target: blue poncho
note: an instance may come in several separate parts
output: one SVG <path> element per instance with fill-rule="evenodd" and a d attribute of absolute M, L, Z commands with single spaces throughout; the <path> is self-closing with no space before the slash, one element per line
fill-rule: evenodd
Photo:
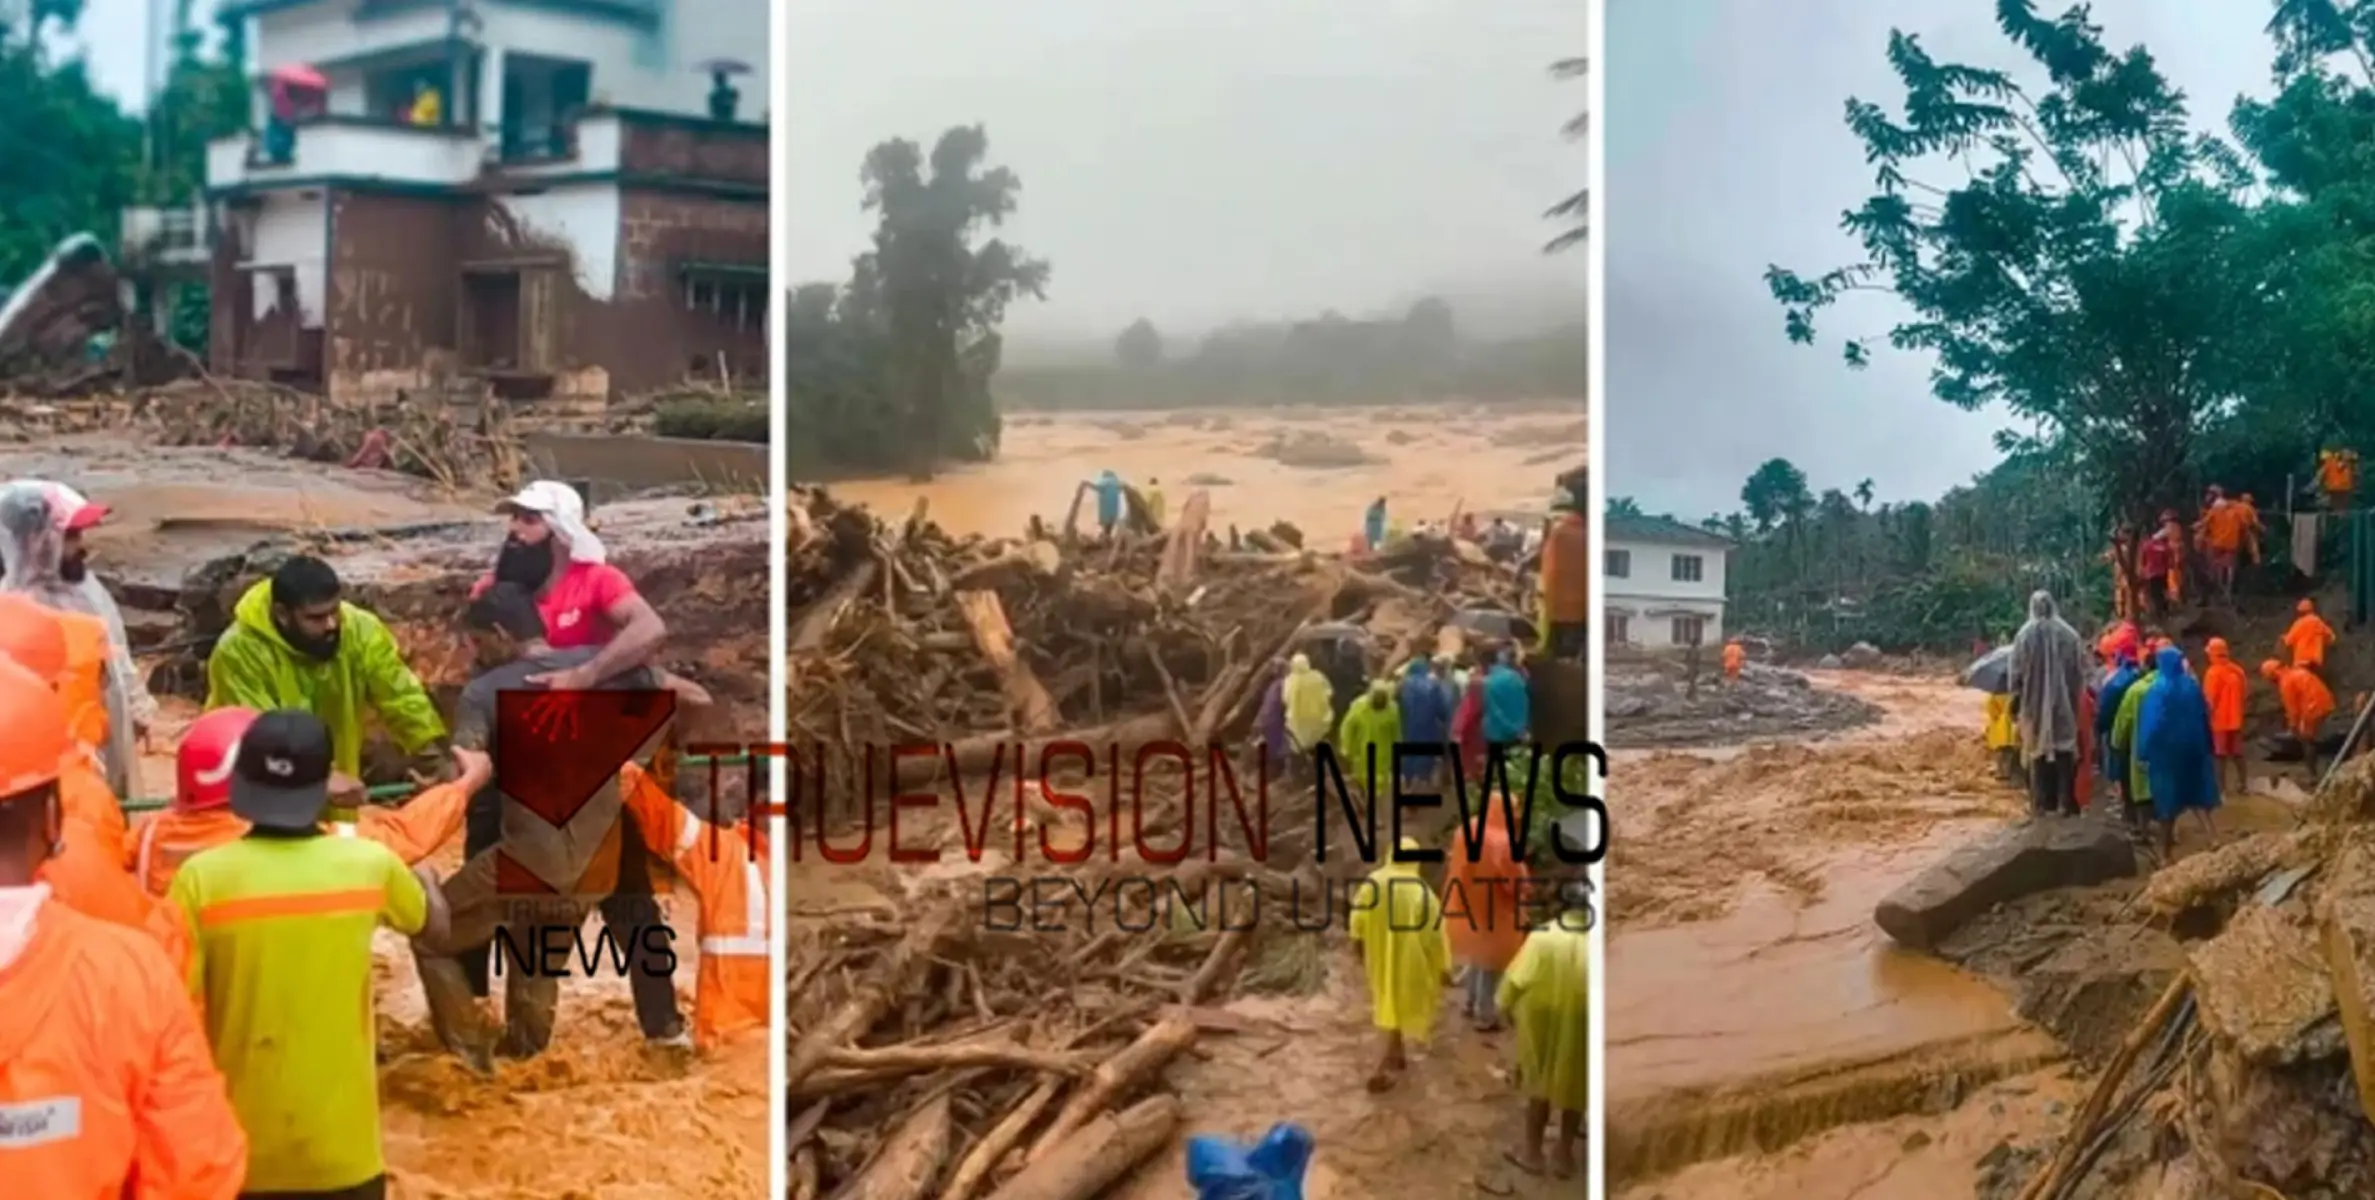
<path fill-rule="evenodd" d="M 2221 803 L 2210 730 L 2208 705 L 2198 681 L 2185 670 L 2182 651 L 2167 647 L 2156 655 L 2158 678 L 2145 695 L 2140 708 L 2134 751 L 2143 763 L 2156 818 L 2168 822 L 2187 809 L 2216 809 Z"/>
<path fill-rule="evenodd" d="M 2118 661 L 2117 668 L 2103 684 L 2098 694 L 2094 736 L 2095 745 L 2102 748 L 2101 768 L 2104 778 L 2115 781 L 2124 780 L 2127 773 L 2127 754 L 2112 745 L 2111 733 L 2121 702 L 2129 688 L 2142 676 L 2134 659 L 2123 652 Z"/>
<path fill-rule="evenodd" d="M 1109 528 L 1119 523 L 1122 511 L 1124 486 L 1118 475 L 1113 470 L 1106 470 L 1100 475 L 1095 484 L 1097 499 L 1097 518 L 1100 525 Z"/>
<path fill-rule="evenodd" d="M 1385 501 L 1381 498 L 1371 503 L 1366 511 L 1364 519 L 1364 535 L 1367 545 L 1373 549 L 1380 547 L 1384 544 L 1387 531 L 1387 514 Z"/>
<path fill-rule="evenodd" d="M 1484 736 L 1488 744 L 1509 744 L 1525 741 L 1530 728 L 1530 690 L 1526 678 L 1507 662 L 1493 665 L 1482 684 L 1482 720 Z"/>
<path fill-rule="evenodd" d="M 1402 742 L 1410 744 L 1442 744 L 1448 740 L 1454 704 L 1448 685 L 1433 675 L 1429 663 L 1422 659 L 1411 662 L 1399 692 Z M 1404 759 L 1405 780 L 1420 780 L 1431 774 L 1440 758 L 1434 754 L 1409 754 Z"/>

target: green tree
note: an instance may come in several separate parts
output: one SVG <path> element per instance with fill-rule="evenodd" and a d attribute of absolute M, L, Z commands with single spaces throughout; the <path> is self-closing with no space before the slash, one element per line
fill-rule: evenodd
<path fill-rule="evenodd" d="M 12 286 L 36 269 L 60 240 L 79 231 L 92 233 L 108 246 L 115 242 L 122 209 L 134 203 L 141 144 L 139 123 L 93 87 L 84 61 L 50 62 L 30 28 L 0 34 L 0 104 L 10 114 L 0 142 L 0 208 L 8 217 L 0 226 L 0 287 Z M 70 26 L 82 6 L 68 3 L 37 6 L 35 26 L 54 20 Z"/>
<path fill-rule="evenodd" d="M 1545 218 L 1560 223 L 1563 229 L 1546 244 L 1545 253 L 1559 253 L 1581 244 L 1589 236 L 1589 189 L 1587 185 L 1564 198 L 1545 212 Z M 1556 79 L 1580 81 L 1588 75 L 1589 65 L 1586 57 L 1560 59 L 1551 66 L 1551 73 Z M 1578 113 L 1563 126 L 1562 134 L 1570 140 L 1580 141 L 1588 135 L 1590 116 L 1589 111 Z"/>
<path fill-rule="evenodd" d="M 2237 265 L 2238 234 L 2251 219 L 2241 199 L 2249 174 L 2230 146 L 2189 131 L 2184 101 L 2143 48 L 2110 51 L 2082 5 L 2048 20 L 2027 0 L 1996 0 L 1997 24 L 2045 78 L 2034 92 L 2007 72 L 1935 60 L 1912 35 L 1892 31 L 1886 55 L 1904 90 L 1901 118 L 1859 98 L 1848 101 L 1848 124 L 1876 169 L 1877 192 L 1843 220 L 1864 248 L 1861 261 L 1809 278 L 1774 265 L 1765 274 L 1793 342 L 1814 342 L 1816 313 L 1856 291 L 1891 292 L 1914 311 L 1885 335 L 1893 347 L 1933 355 L 1935 396 L 1966 411 L 1999 402 L 2040 432 L 2007 448 L 2064 442 L 2120 511 L 2137 514 L 2190 501 L 2197 435 L 2230 394 L 2238 329 L 2253 308 L 2248 272 Z M 1870 341 L 1857 338 L 1844 346 L 1851 367 L 1870 361 Z M 1922 177 L 1932 167 L 1950 167 L 1963 182 L 1945 185 Z"/>
<path fill-rule="evenodd" d="M 1867 476 L 1857 484 L 1853 492 L 1859 507 L 1865 510 L 1869 511 L 1875 492 L 1875 481 Z"/>
<path fill-rule="evenodd" d="M 1758 533 L 1769 532 L 1785 520 L 1803 513 L 1811 507 L 1812 500 L 1804 473 L 1786 459 L 1774 458 L 1760 464 L 1744 484 L 1740 494 L 1741 500 Z"/>
<path fill-rule="evenodd" d="M 995 238 L 974 245 L 979 230 L 1000 225 L 1014 212 L 1021 181 L 1009 168 L 985 166 L 989 143 L 983 126 L 952 127 L 935 142 L 928 163 L 916 143 L 900 138 L 881 143 L 868 154 L 861 172 L 866 210 L 879 215 L 873 250 L 858 259 L 852 288 L 864 297 L 879 294 L 887 344 L 886 398 L 904 422 L 902 437 L 909 471 L 926 478 L 945 455 L 980 457 L 994 448 L 999 424 L 988 384 L 1000 361 L 999 327 L 1007 307 L 1020 296 L 1043 298 L 1049 271 L 1044 263 Z"/>
<path fill-rule="evenodd" d="M 1150 321 L 1142 317 L 1123 330 L 1116 340 L 1116 357 L 1124 366 L 1137 370 L 1148 370 L 1160 365 L 1163 359 L 1163 341 L 1160 334 Z"/>
<path fill-rule="evenodd" d="M 1606 515 L 1612 517 L 1626 517 L 1637 518 L 1645 515 L 1635 498 L 1630 496 L 1610 496 L 1606 502 Z"/>

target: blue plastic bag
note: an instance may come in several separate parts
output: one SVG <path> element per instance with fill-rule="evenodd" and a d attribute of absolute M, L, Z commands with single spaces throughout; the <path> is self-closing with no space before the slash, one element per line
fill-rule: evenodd
<path fill-rule="evenodd" d="M 1297 1124 L 1283 1123 L 1273 1126 L 1259 1142 L 1249 1147 L 1226 1137 L 1198 1136 L 1191 1138 L 1187 1150 L 1187 1174 L 1199 1200 L 1303 1200 L 1303 1181 L 1316 1146 L 1310 1132 Z"/>

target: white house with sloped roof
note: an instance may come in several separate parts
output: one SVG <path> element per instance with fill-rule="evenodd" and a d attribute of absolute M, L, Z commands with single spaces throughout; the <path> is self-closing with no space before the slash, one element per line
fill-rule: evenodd
<path fill-rule="evenodd" d="M 1629 645 L 1651 649 L 1684 646 L 1695 640 L 1706 646 L 1719 645 L 1725 637 L 1726 569 L 1732 543 L 1724 537 L 1667 518 L 1610 514 L 1604 518 L 1603 573 L 1605 637 L 1608 645 Z"/>

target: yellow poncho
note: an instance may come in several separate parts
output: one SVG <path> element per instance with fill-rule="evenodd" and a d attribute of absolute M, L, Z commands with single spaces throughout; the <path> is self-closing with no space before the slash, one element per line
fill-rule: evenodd
<path fill-rule="evenodd" d="M 1370 693 L 1352 702 L 1337 730 L 1337 748 L 1347 784 L 1369 787 L 1372 770 L 1378 790 L 1389 787 L 1394 776 L 1393 753 L 1401 732 L 1399 705 L 1382 685 L 1375 685 Z"/>
<path fill-rule="evenodd" d="M 1984 738 L 1987 748 L 1992 751 L 2018 747 L 2018 734 L 2011 710 L 2011 699 L 2009 695 L 1991 694 L 1986 698 L 1984 710 L 1985 716 Z"/>
<path fill-rule="evenodd" d="M 1368 876 L 1368 885 L 1354 891 L 1349 934 L 1361 946 L 1376 1028 L 1422 1041 L 1429 1035 L 1441 1006 L 1445 979 L 1450 967 L 1450 949 L 1440 904 L 1414 863 L 1387 862 Z"/>
<path fill-rule="evenodd" d="M 1532 932 L 1502 980 L 1496 997 L 1499 1007 L 1509 1015 L 1516 1029 L 1518 1081 L 1528 1097 L 1548 1102 L 1553 1108 L 1578 1113 L 1585 1110 L 1588 1086 L 1587 1069 L 1588 1000 L 1587 935 L 1580 918 L 1571 918 Z"/>
<path fill-rule="evenodd" d="M 1334 719 L 1332 687 L 1327 678 L 1311 666 L 1307 658 L 1297 654 L 1282 687 L 1282 699 L 1289 736 L 1297 750 L 1307 752 L 1326 739 Z"/>

